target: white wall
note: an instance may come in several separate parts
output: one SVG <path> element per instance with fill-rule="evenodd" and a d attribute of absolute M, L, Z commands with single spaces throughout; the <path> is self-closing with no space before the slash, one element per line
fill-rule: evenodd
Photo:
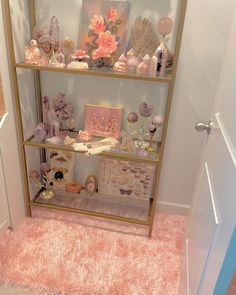
<path fill-rule="evenodd" d="M 201 121 L 208 122 L 211 114 L 212 103 L 215 97 L 222 65 L 222 62 L 233 16 L 234 8 L 236 5 L 235 0 L 207 0 L 201 1 L 189 0 L 182 44 L 179 64 L 168 131 L 163 167 L 162 171 L 159 195 L 159 200 L 162 204 L 171 205 L 175 203 L 184 207 L 191 205 L 194 185 L 197 173 L 202 150 L 206 139 L 206 135 L 202 133 L 198 133 L 194 131 L 194 126 L 197 121 Z"/>

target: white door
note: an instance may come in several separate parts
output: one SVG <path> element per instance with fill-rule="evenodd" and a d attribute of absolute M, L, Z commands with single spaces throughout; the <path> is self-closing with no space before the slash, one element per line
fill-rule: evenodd
<path fill-rule="evenodd" d="M 236 26 L 236 13 L 235 15 L 226 52 L 218 90 L 214 108 L 210 119 L 211 123 L 210 134 L 198 134 L 207 137 L 205 149 L 202 158 L 199 174 L 196 185 L 195 193 L 187 233 L 187 239 L 186 243 L 187 247 L 188 273 L 188 295 L 213 295 L 218 276 L 219 275 L 236 222 L 236 118 L 236 42 L 235 38 Z M 206 129 L 202 132 L 206 132 L 208 128 L 208 124 L 202 125 L 198 125 L 198 129 Z"/>
<path fill-rule="evenodd" d="M 8 58 L 6 46 L 6 41 L 4 27 L 4 23 L 2 11 L 2 3 L 0 0 L 0 69 L 3 91 L 6 113 L 0 118 L 0 231 L 10 226 L 15 229 L 25 215 L 25 210 L 20 169 L 20 166 L 18 150 L 18 145 L 16 133 L 16 126 L 14 118 L 14 114 L 13 101 L 10 80 L 10 76 L 8 64 Z"/>

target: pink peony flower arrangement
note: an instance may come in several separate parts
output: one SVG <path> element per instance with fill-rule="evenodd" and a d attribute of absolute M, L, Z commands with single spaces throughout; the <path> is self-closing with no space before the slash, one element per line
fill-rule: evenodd
<path fill-rule="evenodd" d="M 93 31 L 94 33 L 99 34 L 102 32 L 104 32 L 106 28 L 104 22 L 104 18 L 102 16 L 94 15 L 92 19 L 91 18 L 91 23 L 89 27 L 89 29 Z"/>
<path fill-rule="evenodd" d="M 101 15 L 94 15 L 89 26 L 88 36 L 92 38 L 91 42 L 87 42 L 86 45 L 88 49 L 88 53 L 91 55 L 94 60 L 104 58 L 109 58 L 117 50 L 119 38 L 116 35 L 118 31 L 118 27 L 122 22 L 122 20 L 118 18 L 118 14 L 116 9 L 114 7 L 110 7 L 106 13 L 106 19 Z"/>

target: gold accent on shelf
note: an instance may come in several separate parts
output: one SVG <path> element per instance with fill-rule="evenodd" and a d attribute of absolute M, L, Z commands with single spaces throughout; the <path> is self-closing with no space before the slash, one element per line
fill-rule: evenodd
<path fill-rule="evenodd" d="M 3 13 L 7 43 L 10 70 L 12 82 L 13 90 L 13 100 L 15 112 L 16 126 L 18 135 L 19 145 L 20 160 L 22 176 L 23 180 L 23 191 L 25 202 L 25 208 L 27 216 L 31 216 L 31 209 L 29 205 L 30 197 L 28 182 L 28 177 L 25 151 L 23 143 L 24 140 L 23 129 L 21 112 L 20 101 L 20 97 L 18 85 L 17 74 L 15 66 L 14 68 L 15 63 L 15 59 L 14 46 L 12 26 L 11 19 L 11 13 L 10 2 L 11 1 L 7 0 L 2 1 Z"/>
<path fill-rule="evenodd" d="M 84 75 L 101 77 L 114 78 L 122 79 L 141 80 L 155 82 L 161 82 L 170 83 L 171 79 L 171 75 L 167 75 L 166 77 L 158 77 L 148 76 L 136 75 L 125 73 L 120 73 L 110 70 L 100 70 L 102 69 L 96 70 L 92 69 L 86 70 L 75 69 L 65 68 L 60 68 L 49 66 L 41 66 L 22 63 L 16 63 L 15 66 L 17 68 L 29 69 L 33 70 L 42 71 L 49 71 L 56 72 L 77 74 Z"/>
<path fill-rule="evenodd" d="M 40 196 L 44 189 L 43 187 L 35 196 L 31 202 L 29 204 L 30 206 L 34 206 L 44 208 L 54 209 L 79 214 L 90 216 L 103 218 L 106 219 L 120 221 L 128 223 L 143 225 L 149 226 L 149 220 L 143 220 L 139 219 L 131 218 L 115 215 L 105 213 L 101 213 L 93 211 L 83 209 L 71 208 L 63 206 L 50 204 L 42 203 L 37 202 L 38 197 Z"/>
<path fill-rule="evenodd" d="M 33 142 L 32 140 L 34 139 L 34 135 L 31 135 L 25 142 L 24 140 L 24 145 L 36 148 L 54 150 L 59 150 L 84 154 L 86 152 L 76 151 L 72 146 L 55 144 L 40 142 Z M 137 154 L 137 155 L 128 154 L 115 152 L 102 152 L 101 154 L 95 155 L 97 156 L 101 156 L 113 158 L 117 158 L 125 160 L 140 162 L 158 163 L 159 159 L 159 156 L 151 158 L 149 157 L 142 157 Z M 161 144 L 158 144 L 157 150 L 157 154 L 159 152 Z"/>

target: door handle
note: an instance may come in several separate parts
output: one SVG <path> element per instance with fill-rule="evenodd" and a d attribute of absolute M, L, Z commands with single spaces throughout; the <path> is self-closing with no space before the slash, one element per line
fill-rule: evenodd
<path fill-rule="evenodd" d="M 206 131 L 207 131 L 208 136 L 209 135 L 211 131 L 212 126 L 212 122 L 211 121 L 207 124 L 202 122 L 197 122 L 195 126 L 195 130 L 199 132 Z"/>

